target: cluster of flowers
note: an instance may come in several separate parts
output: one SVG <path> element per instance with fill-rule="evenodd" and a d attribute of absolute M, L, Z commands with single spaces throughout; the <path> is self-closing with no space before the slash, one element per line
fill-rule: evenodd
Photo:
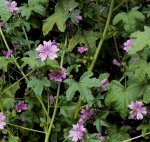
<path fill-rule="evenodd" d="M 86 130 L 83 125 L 84 121 L 90 118 L 91 118 L 91 117 L 93 114 L 93 109 L 92 109 L 87 105 L 86 104 L 86 108 L 81 110 L 81 115 L 79 119 L 79 120 L 76 125 L 73 125 L 73 129 L 69 131 L 69 137 L 71 137 L 73 142 L 77 142 L 78 140 L 82 140 L 84 138 L 84 134 Z"/>

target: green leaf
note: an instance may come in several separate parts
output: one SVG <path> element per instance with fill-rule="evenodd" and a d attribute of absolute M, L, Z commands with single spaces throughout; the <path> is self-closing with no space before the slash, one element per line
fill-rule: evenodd
<path fill-rule="evenodd" d="M 105 102 L 106 106 L 112 107 L 114 109 L 118 112 L 119 112 L 122 118 L 125 118 L 127 115 L 128 110 L 128 106 L 131 102 L 132 101 L 136 100 L 140 91 L 140 89 L 138 85 L 136 84 L 132 84 L 128 87 L 127 88 L 126 90 L 125 87 L 117 81 L 113 80 L 110 84 L 110 89 L 105 99 Z"/>
<path fill-rule="evenodd" d="M 23 4 L 25 5 L 21 6 L 20 9 L 23 17 L 24 16 L 25 16 L 27 21 L 30 17 L 33 11 L 38 14 L 44 16 L 46 13 L 47 1 L 45 0 L 29 0 L 28 3 L 29 4 Z"/>
<path fill-rule="evenodd" d="M 92 134 L 87 134 L 86 142 L 103 142 L 98 138 L 96 133 Z"/>
<path fill-rule="evenodd" d="M 129 72 L 131 75 L 131 71 L 133 75 L 132 76 L 142 82 L 145 78 L 146 75 L 150 76 L 150 63 L 149 63 L 146 61 L 142 59 L 139 60 L 135 62 L 131 62 L 129 65 L 128 69 L 127 70 L 127 74 Z"/>
<path fill-rule="evenodd" d="M 91 105 L 94 99 L 94 98 L 91 92 L 90 88 L 96 87 L 100 87 L 101 83 L 98 79 L 94 78 L 90 78 L 94 75 L 93 74 L 92 72 L 87 72 L 83 74 L 80 79 L 79 82 L 74 81 L 76 80 L 70 79 L 66 79 L 64 82 L 69 85 L 69 87 L 66 92 L 66 98 L 68 101 L 72 100 L 73 96 L 74 96 L 76 91 L 79 91 L 81 99 L 87 101 L 89 105 Z"/>
<path fill-rule="evenodd" d="M 21 13 L 24 18 L 25 16 L 27 21 L 30 17 L 32 12 L 32 9 L 29 8 L 27 4 L 25 4 L 25 5 L 20 7 Z"/>
<path fill-rule="evenodd" d="M 9 142 L 19 142 L 19 140 L 20 142 L 19 137 L 13 136 L 9 136 L 8 141 Z"/>
<path fill-rule="evenodd" d="M 40 96 L 42 93 L 45 85 L 45 87 L 50 87 L 50 81 L 46 78 L 48 77 L 45 77 L 41 79 L 37 79 L 37 78 L 32 76 L 30 81 L 28 82 L 27 87 L 30 88 L 32 87 L 34 90 L 34 92 L 36 96 Z"/>
<path fill-rule="evenodd" d="M 143 13 L 147 14 L 147 18 L 149 18 L 150 16 L 150 5 L 148 5 L 147 8 L 145 8 L 143 9 Z"/>
<path fill-rule="evenodd" d="M 145 89 L 144 88 L 143 97 L 143 102 L 147 104 L 149 104 L 150 102 L 150 85 L 147 85 Z"/>
<path fill-rule="evenodd" d="M 22 66 L 23 67 L 26 65 L 30 65 L 32 69 L 34 69 L 46 66 L 55 67 L 59 67 L 59 65 L 57 61 L 56 60 L 52 60 L 48 59 L 45 61 L 41 61 L 41 60 L 37 58 L 38 52 L 36 50 L 33 50 L 26 52 L 25 56 L 26 55 L 30 56 L 28 57 L 23 57 L 21 60 L 24 62 Z"/>
<path fill-rule="evenodd" d="M 108 142 L 122 142 L 126 140 L 130 139 L 130 137 L 128 133 L 127 134 L 126 130 L 123 129 L 125 128 L 117 129 L 115 128 L 117 127 L 112 127 L 114 126 L 111 127 L 108 129 L 109 133 L 109 137 Z"/>
<path fill-rule="evenodd" d="M 9 10 L 5 4 L 6 1 L 4 0 L 0 0 L 0 16 L 2 20 L 6 22 L 7 21 L 8 21 L 11 15 Z"/>
<path fill-rule="evenodd" d="M 108 125 L 104 120 L 100 119 L 96 119 L 95 123 L 94 121 L 94 125 L 95 125 L 98 132 L 101 132 L 102 130 L 102 126 L 103 126 L 107 127 Z"/>
<path fill-rule="evenodd" d="M 134 54 L 139 51 L 148 46 L 150 49 L 150 39 L 149 41 L 150 37 L 150 28 L 146 26 L 145 25 L 144 30 L 143 32 L 139 31 L 132 33 L 130 37 L 133 38 L 134 38 L 134 40 L 132 44 L 132 48 L 129 49 L 129 54 Z"/>
<path fill-rule="evenodd" d="M 43 30 L 43 35 L 47 35 L 52 29 L 55 23 L 57 25 L 58 29 L 62 32 L 64 32 L 66 28 L 66 23 L 65 23 L 68 18 L 68 10 L 67 12 L 64 8 L 63 2 L 61 1 L 60 1 L 56 4 L 55 9 L 55 13 L 48 17 L 44 22 L 42 32 Z"/>
<path fill-rule="evenodd" d="M 9 63 L 13 63 L 13 61 L 12 57 L 6 58 L 8 57 L 0 57 L 0 69 L 1 69 L 6 72 L 7 72 L 7 67 Z"/>
<path fill-rule="evenodd" d="M 82 43 L 83 44 L 84 42 L 85 46 L 92 48 L 94 48 L 96 45 L 96 41 L 99 37 L 100 36 L 98 32 L 88 31 L 84 31 L 84 32 L 82 35 L 80 32 L 76 32 L 76 33 L 69 41 L 69 43 L 68 48 L 72 51 L 78 43 Z"/>
<path fill-rule="evenodd" d="M 142 134 L 143 136 L 148 132 L 150 131 L 150 120 L 149 123 L 145 124 L 140 124 L 142 125 L 138 126 L 137 130 L 142 130 Z"/>
<path fill-rule="evenodd" d="M 81 33 L 80 32 L 76 32 L 76 33 L 69 41 L 69 43 L 68 48 L 72 51 L 76 45 L 80 42 L 83 42 L 83 37 Z"/>
<path fill-rule="evenodd" d="M 14 107 L 15 101 L 15 96 L 16 92 L 20 87 L 19 83 L 15 83 L 17 84 L 11 84 L 3 88 L 3 92 L 4 91 L 6 92 L 2 95 L 2 99 L 1 102 L 4 108 L 8 109 L 12 107 Z M 10 88 L 8 87 L 13 86 Z M 10 89 L 7 89 L 8 88 Z"/>
<path fill-rule="evenodd" d="M 139 20 L 144 20 L 145 17 L 144 16 L 141 12 L 138 11 L 139 8 L 137 7 L 132 8 L 129 12 L 130 13 L 122 12 L 116 15 L 114 19 L 113 20 L 113 24 L 115 25 L 121 21 L 123 21 L 124 25 L 124 28 L 126 32 L 131 33 L 135 31 L 136 29 L 136 21 Z"/>

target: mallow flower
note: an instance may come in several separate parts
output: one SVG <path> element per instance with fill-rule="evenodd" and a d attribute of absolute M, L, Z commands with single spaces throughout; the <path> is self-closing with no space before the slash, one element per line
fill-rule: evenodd
<path fill-rule="evenodd" d="M 88 49 L 87 47 L 77 47 L 77 51 L 80 53 L 83 53 L 89 50 Z"/>
<path fill-rule="evenodd" d="M 92 109 L 87 105 L 86 104 L 86 108 L 81 110 L 81 117 L 83 120 L 91 118 L 91 117 L 93 114 L 93 109 Z"/>
<path fill-rule="evenodd" d="M 11 13 L 15 12 L 13 11 L 19 12 L 19 8 L 17 7 L 17 3 L 14 1 L 11 2 L 7 1 L 5 2 L 7 3 L 5 3 L 10 12 Z"/>
<path fill-rule="evenodd" d="M 53 80 L 57 82 L 62 82 L 64 78 L 65 80 L 66 76 L 66 69 L 62 67 L 61 66 L 60 71 L 52 70 L 50 70 L 50 73 L 48 75 L 50 80 Z"/>
<path fill-rule="evenodd" d="M 100 88 L 100 92 L 103 92 L 107 90 L 106 87 L 106 86 L 109 82 L 108 78 L 106 78 L 101 81 L 102 85 Z"/>
<path fill-rule="evenodd" d="M 0 113 L 0 130 L 3 130 L 5 125 L 6 125 L 6 121 L 5 123 L 6 116 L 1 112 Z"/>
<path fill-rule="evenodd" d="M 73 129 L 69 131 L 69 137 L 71 137 L 73 142 L 77 142 L 78 140 L 82 140 L 83 139 L 85 130 L 86 130 L 83 125 L 83 121 L 79 121 L 76 125 L 73 125 Z"/>
<path fill-rule="evenodd" d="M 47 41 L 49 42 L 43 41 L 43 45 L 41 44 L 35 49 L 39 52 L 38 57 L 39 58 L 43 61 L 47 59 L 45 58 L 48 58 L 52 60 L 53 60 L 58 57 L 57 53 L 59 50 L 57 47 L 56 42 L 55 41 L 51 42 L 51 40 Z"/>
<path fill-rule="evenodd" d="M 120 66 L 121 64 L 116 60 L 118 59 L 113 59 L 113 65 L 115 65 Z"/>
<path fill-rule="evenodd" d="M 20 101 L 16 106 L 16 111 L 18 112 L 22 112 L 23 110 L 27 110 L 27 105 L 24 101 Z"/>
<path fill-rule="evenodd" d="M 128 51 L 131 47 L 131 45 L 133 41 L 133 39 L 130 39 L 125 42 L 124 43 L 124 48 L 123 48 L 127 53 Z"/>
<path fill-rule="evenodd" d="M 143 119 L 143 114 L 147 114 L 147 111 L 145 107 L 142 107 L 142 102 L 140 101 L 136 101 L 134 104 L 133 100 L 130 105 L 128 107 L 131 109 L 130 114 L 131 118 L 135 120 L 139 120 Z"/>

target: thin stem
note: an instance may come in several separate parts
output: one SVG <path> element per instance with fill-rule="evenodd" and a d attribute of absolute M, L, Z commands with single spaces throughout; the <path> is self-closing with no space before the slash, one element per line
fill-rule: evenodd
<path fill-rule="evenodd" d="M 0 95 L 4 94 L 4 93 L 15 85 L 23 79 L 25 78 L 23 77 L 21 78 L 13 84 L 7 88 L 2 92 L 1 93 Z M 26 76 L 30 75 L 34 70 L 32 70 L 32 71 L 25 75 Z"/>
<path fill-rule="evenodd" d="M 29 49 L 29 51 L 31 47 L 30 46 L 28 37 L 25 29 L 23 25 L 21 24 L 22 29 L 25 36 L 26 40 L 28 44 Z"/>
<path fill-rule="evenodd" d="M 124 142 L 129 142 L 136 139 L 143 137 L 143 135 L 139 135 L 139 136 L 134 137 L 130 139 L 123 141 Z M 149 132 L 144 135 L 145 136 L 150 134 L 150 132 Z"/>
<path fill-rule="evenodd" d="M 45 133 L 45 132 L 37 130 L 24 127 L 13 124 L 9 123 L 7 123 L 8 125 L 16 127 L 22 129 L 35 132 L 40 133 L 46 134 Z"/>
<path fill-rule="evenodd" d="M 123 1 L 117 6 L 113 9 L 113 12 L 117 10 L 120 6 L 126 2 L 126 0 Z"/>
<path fill-rule="evenodd" d="M 117 55 L 119 61 L 121 64 L 120 55 L 118 48 L 117 42 L 115 37 L 113 37 L 114 42 Z"/>
<path fill-rule="evenodd" d="M 104 41 L 105 40 L 107 31 L 109 27 L 111 16 L 113 11 L 114 1 L 115 0 L 111 0 L 110 8 L 108 16 L 104 30 L 100 41 L 95 53 L 94 58 L 88 69 L 88 71 L 92 71 L 94 67 L 96 62 L 101 49 Z"/>
<path fill-rule="evenodd" d="M 59 82 L 58 86 L 56 98 L 56 101 L 53 114 L 52 117 L 49 128 L 46 134 L 45 141 L 46 142 L 50 141 L 49 140 L 49 138 L 52 128 L 53 124 L 57 110 L 58 103 L 60 91 L 60 85 L 61 85 Z"/>
<path fill-rule="evenodd" d="M 21 68 L 18 63 L 13 54 L 12 53 L 12 57 L 17 67 L 20 71 L 22 75 L 27 82 L 29 81 L 27 77 L 21 69 Z M 38 96 L 37 98 L 41 105 L 43 110 L 45 113 L 47 117 L 49 117 L 50 120 L 49 114 L 48 114 L 46 109 L 40 97 Z M 4 42 L 7 49 L 10 50 L 10 49 L 4 35 L 0 26 L 0 33 L 2 37 Z M 33 87 L 32 90 L 34 91 Z"/>
<path fill-rule="evenodd" d="M 56 102 L 54 106 L 54 109 L 52 117 L 50 124 L 50 125 L 47 132 L 46 133 L 45 142 L 49 142 L 49 136 L 50 136 L 53 124 L 56 114 L 58 106 L 59 97 L 60 93 L 60 89 L 61 83 L 58 83 L 58 85 L 56 97 Z M 60 66 L 61 68 L 63 65 L 65 52 L 64 50 L 61 57 Z M 67 46 L 67 36 L 66 34 L 65 41 L 65 46 Z"/>
<path fill-rule="evenodd" d="M 111 2 L 108 16 L 104 30 L 100 41 L 98 46 L 94 55 L 94 58 L 88 69 L 88 71 L 92 71 L 94 67 L 96 62 L 101 49 L 104 41 L 106 37 L 106 35 L 110 22 L 111 16 L 113 11 L 114 1 L 116 0 L 111 0 Z M 80 110 L 80 107 L 82 103 L 82 100 L 79 98 L 76 109 L 74 116 L 75 120 Z"/>
<path fill-rule="evenodd" d="M 101 22 L 99 14 L 99 9 L 98 0 L 96 0 L 96 4 L 97 16 L 99 24 L 100 31 L 101 33 L 101 23 L 100 25 Z"/>

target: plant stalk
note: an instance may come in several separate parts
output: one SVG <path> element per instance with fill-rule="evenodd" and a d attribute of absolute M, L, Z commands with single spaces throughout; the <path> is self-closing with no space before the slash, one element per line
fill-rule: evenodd
<path fill-rule="evenodd" d="M 107 31 L 109 27 L 110 22 L 113 11 L 114 1 L 116 0 L 111 0 L 111 2 L 108 16 L 104 30 L 100 41 L 96 50 L 95 55 L 94 53 L 94 58 L 88 69 L 88 70 L 90 73 L 93 69 L 97 60 L 99 54 L 103 44 L 104 40 L 105 40 Z M 76 119 L 80 110 L 81 104 L 82 104 L 82 100 L 79 98 L 76 110 L 74 116 L 75 120 Z"/>

